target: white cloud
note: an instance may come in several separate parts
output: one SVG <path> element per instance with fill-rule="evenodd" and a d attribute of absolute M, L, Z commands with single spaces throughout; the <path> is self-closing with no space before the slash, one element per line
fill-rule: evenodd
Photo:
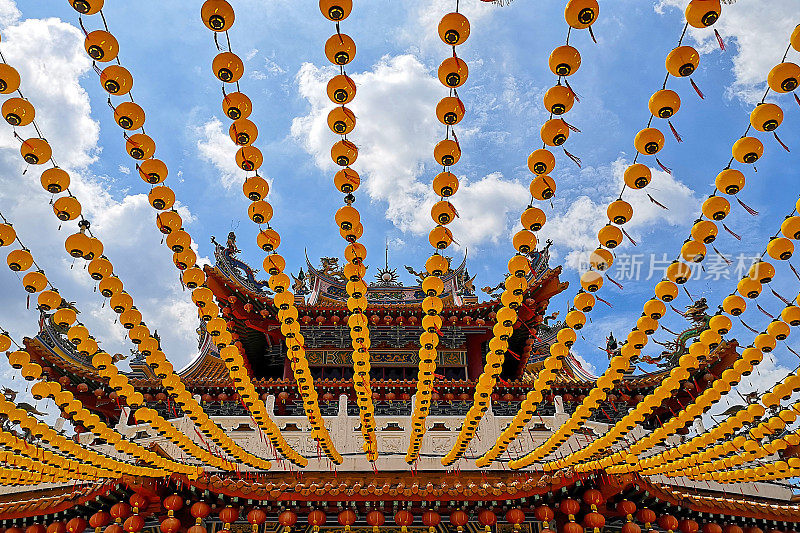
<path fill-rule="evenodd" d="M 223 128 L 222 122 L 218 118 L 214 117 L 203 124 L 195 128 L 196 144 L 200 157 L 215 166 L 220 173 L 220 182 L 228 191 L 243 180 L 243 171 L 235 164 L 235 156 L 237 147 Z"/>
<path fill-rule="evenodd" d="M 789 37 L 798 22 L 796 17 L 789 16 L 790 13 L 797 13 L 798 5 L 797 0 L 748 0 L 729 5 L 724 5 L 720 19 L 709 29 L 700 29 L 690 28 L 689 33 L 701 53 L 706 54 L 720 50 L 713 30 L 717 30 L 728 45 L 737 44 L 734 48 L 725 53 L 733 53 L 733 65 L 734 83 L 729 89 L 729 94 L 751 104 L 760 101 L 766 86 L 766 80 L 769 70 L 780 61 L 789 42 Z M 665 7 L 673 7 L 683 11 L 686 4 L 685 0 L 662 0 L 656 7 L 657 12 L 662 12 Z"/>
<path fill-rule="evenodd" d="M 0 0 L 0 27 L 4 28 L 17 22 L 21 15 L 20 12 L 12 0 Z"/>
<path fill-rule="evenodd" d="M 350 139 L 359 146 L 359 157 L 354 166 L 365 179 L 362 187 L 373 201 L 386 202 L 386 218 L 402 231 L 420 235 L 431 229 L 430 207 L 437 200 L 429 183 L 439 170 L 433 160 L 433 146 L 442 138 L 444 129 L 435 116 L 435 105 L 446 93 L 439 82 L 412 54 L 394 57 L 385 56 L 369 72 L 350 74 L 357 86 L 357 96 L 349 106 L 357 116 L 357 127 Z M 461 176 L 461 186 L 452 201 L 461 215 L 453 224 L 454 237 L 464 247 L 496 239 L 509 231 L 511 223 L 507 218 L 510 213 L 518 213 L 527 201 L 528 194 L 525 186 L 515 181 L 504 180 L 501 174 L 495 172 L 474 181 Z M 327 115 L 333 105 L 326 96 L 325 85 L 336 70 L 330 67 L 322 68 L 306 63 L 296 75 L 300 93 L 312 105 L 309 114 L 293 119 L 291 133 L 315 159 L 317 166 L 331 173 L 337 168 L 330 159 L 330 146 L 339 139 L 327 127 Z M 457 131 L 461 142 L 475 133 L 463 128 Z"/>
<path fill-rule="evenodd" d="M 131 171 L 129 167 L 121 165 L 119 165 L 118 170 L 121 173 L 127 175 L 129 175 Z"/>

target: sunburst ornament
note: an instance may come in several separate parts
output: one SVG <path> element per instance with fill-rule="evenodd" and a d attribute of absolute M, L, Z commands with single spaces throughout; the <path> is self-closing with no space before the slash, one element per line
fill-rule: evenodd
<path fill-rule="evenodd" d="M 386 286 L 395 286 L 399 285 L 399 276 L 396 270 L 387 266 L 379 269 L 375 277 L 377 285 Z"/>

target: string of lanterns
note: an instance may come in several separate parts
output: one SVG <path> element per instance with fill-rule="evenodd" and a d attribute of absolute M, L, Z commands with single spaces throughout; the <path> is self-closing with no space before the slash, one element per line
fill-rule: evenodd
<path fill-rule="evenodd" d="M 576 72 L 581 65 L 580 52 L 568 44 L 572 29 L 591 29 L 599 14 L 599 6 L 596 0 L 570 0 L 565 7 L 565 19 L 568 25 L 567 43 L 553 50 L 548 61 L 551 71 L 557 76 L 556 85 L 548 90 L 544 98 L 545 107 L 551 116 L 541 128 L 542 148 L 534 151 L 528 158 L 528 166 L 534 177 L 530 184 L 531 198 L 541 201 L 548 201 L 555 195 L 556 183 L 549 174 L 555 167 L 555 156 L 546 146 L 554 147 L 563 145 L 567 141 L 570 130 L 578 130 L 559 117 L 570 110 L 577 96 L 565 79 Z M 476 389 L 474 402 L 455 444 L 442 461 L 447 466 L 461 457 L 466 450 L 488 405 L 496 379 L 501 370 L 517 314 L 528 285 L 526 275 L 521 276 L 511 270 L 511 264 L 501 299 L 503 306 L 498 312 L 484 372 L 479 378 L 478 384 L 484 377 L 483 390 Z M 510 425 L 498 438 L 495 444 L 475 463 L 481 466 L 489 466 L 519 434 L 523 427 L 531 418 L 542 397 L 542 391 L 552 383 L 553 375 L 561 366 L 576 335 L 572 325 L 559 331 L 559 342 L 551 347 L 550 354 L 546 359 L 542 379 L 537 379 Z M 536 248 L 537 240 L 535 232 L 542 228 L 546 220 L 546 213 L 531 203 L 521 216 L 523 228 L 514 235 L 512 243 L 518 254 L 511 261 L 522 259 L 527 262 L 527 255 Z M 583 324 L 576 321 L 572 324 L 578 330 Z M 564 150 L 566 155 L 577 162 L 576 157 Z M 576 319 L 574 312 L 570 319 Z M 480 401 L 484 407 L 477 407 Z"/>
<path fill-rule="evenodd" d="M 622 347 L 620 356 L 632 355 L 646 345 L 648 336 L 647 331 L 655 332 L 658 326 L 657 321 L 665 315 L 661 308 L 665 308 L 662 302 L 671 302 L 678 294 L 678 286 L 688 281 L 691 276 L 691 266 L 676 260 L 667 267 L 666 278 L 656 286 L 656 298 L 646 302 L 643 315 L 629 335 L 627 341 Z M 698 263 L 705 257 L 705 247 L 701 242 L 710 243 L 715 239 L 718 232 L 716 225 L 712 220 L 720 220 L 726 216 L 730 210 L 730 203 L 714 193 L 703 204 L 702 213 L 710 220 L 698 220 L 692 228 L 692 238 L 683 245 L 680 256 L 686 261 Z M 590 270 L 581 276 L 582 289 L 588 292 L 596 292 L 602 285 L 603 277 L 599 272 L 610 267 L 613 261 L 613 255 L 601 246 L 592 255 L 590 262 L 595 270 Z M 578 421 L 578 412 L 588 405 L 589 409 L 586 419 L 608 393 L 597 393 L 595 388 L 586 398 L 571 419 L 578 422 L 577 425 L 571 424 L 561 427 L 565 434 L 558 438 L 571 435 L 572 431 L 567 431 L 564 427 L 573 426 L 577 429 L 584 421 Z M 792 242 L 784 238 L 777 238 L 769 244 L 768 253 L 773 257 L 778 258 L 786 253 Z M 557 439 L 555 434 L 535 451 L 540 461 L 560 444 L 552 446 Z M 626 172 L 625 186 L 630 186 L 631 178 L 638 171 L 650 173 L 646 166 L 635 163 Z M 623 223 L 630 219 L 632 212 L 625 214 L 609 207 L 609 218 L 613 221 L 614 216 L 618 214 L 618 220 Z M 732 151 L 734 155 L 728 165 L 735 159 L 745 162 L 735 143 Z M 530 454 L 520 462 L 512 461 L 512 465 L 530 464 L 534 456 Z M 731 193 L 732 189 L 726 187 L 726 179 L 718 179 L 716 185 Z M 675 76 L 677 71 L 670 67 L 669 56 L 667 63 L 669 73 L 667 79 L 671 75 Z M 651 108 L 651 121 L 654 116 L 669 115 L 668 111 L 654 113 Z M 614 226 L 610 224 L 601 229 L 601 233 L 613 231 Z M 687 21 L 693 21 L 693 9 L 687 9 Z M 703 8 L 710 7 L 716 10 L 716 4 L 700 3 Z M 615 245 L 621 242 L 622 231 L 617 229 L 619 238 Z M 696 67 L 695 63 L 693 68 L 683 70 L 691 74 Z M 730 175 L 727 168 L 720 175 Z M 749 157 L 747 163 L 756 162 Z M 705 20 L 717 20 L 712 16 Z M 747 126 L 746 135 L 752 126 Z M 578 297 L 586 293 L 579 292 Z M 600 236 L 601 244 L 604 239 Z"/>
<path fill-rule="evenodd" d="M 465 116 L 465 107 L 456 90 L 467 82 L 468 70 L 466 62 L 457 56 L 457 48 L 468 39 L 470 32 L 470 21 L 458 11 L 458 1 L 456 1 L 456 10 L 443 16 L 438 26 L 438 35 L 445 45 L 452 47 L 452 56 L 445 59 L 438 68 L 438 79 L 448 90 L 448 95 L 440 100 L 436 107 L 436 116 L 445 127 L 445 139 L 438 142 L 434 148 L 434 159 L 443 167 L 432 183 L 433 190 L 441 199 L 432 206 L 431 216 L 436 226 L 429 232 L 429 241 L 435 252 L 426 261 L 427 276 L 422 280 L 422 290 L 425 295 L 422 304 L 423 313 L 422 328 L 419 339 L 419 360 L 415 400 L 411 418 L 411 433 L 405 459 L 409 465 L 418 459 L 426 429 L 426 420 L 429 413 L 436 374 L 437 352 L 443 322 L 440 314 L 444 305 L 440 296 L 445 288 L 441 278 L 449 271 L 449 263 L 440 253 L 454 241 L 451 230 L 447 227 L 459 214 L 450 199 L 458 190 L 459 180 L 451 171 L 451 167 L 460 160 L 461 150 L 454 128 Z M 476 414 L 474 407 L 467 416 Z"/>
<path fill-rule="evenodd" d="M 152 468 L 139 466 L 114 459 L 84 447 L 68 439 L 34 417 L 25 410 L 18 407 L 11 401 L 2 398 L 0 402 L 0 413 L 8 417 L 9 421 L 18 425 L 40 441 L 49 445 L 67 455 L 75 458 L 78 464 L 68 463 L 63 456 L 55 454 L 50 455 L 43 451 L 42 459 L 62 469 L 69 468 L 71 473 L 73 468 L 78 472 L 84 472 L 92 477 L 107 477 L 116 478 L 123 474 L 146 476 L 161 477 L 164 473 Z M 18 446 L 27 447 L 28 443 L 23 440 L 19 440 L 7 433 L 3 433 L 0 439 L 4 445 L 22 453 Z M 29 355 L 23 349 L 10 353 L 18 360 L 25 357 L 21 354 Z"/>
<path fill-rule="evenodd" d="M 347 307 L 351 314 L 348 318 L 348 325 L 352 342 L 353 384 L 356 393 L 365 452 L 369 461 L 374 462 L 377 458 L 376 424 L 370 379 L 370 358 L 369 351 L 371 344 L 368 319 L 364 313 L 367 307 L 367 284 L 362 280 L 367 270 L 363 263 L 366 256 L 366 248 L 357 242 L 364 232 L 358 209 L 353 206 L 355 199 L 354 192 L 360 184 L 360 176 L 351 167 L 358 155 L 358 147 L 347 138 L 356 126 L 356 115 L 345 105 L 353 100 L 357 91 L 355 83 L 347 74 L 345 68 L 355 57 L 356 49 L 353 39 L 340 31 L 340 25 L 352 12 L 352 0 L 321 0 L 319 6 L 324 17 L 335 23 L 336 33 L 325 42 L 325 55 L 332 64 L 339 67 L 339 73 L 329 80 L 326 93 L 336 106 L 328 114 L 327 122 L 330 130 L 341 137 L 331 148 L 331 158 L 341 168 L 334 177 L 334 187 L 344 194 L 344 205 L 335 212 L 335 221 L 346 243 L 345 256 L 348 262 L 344 267 L 344 275 L 347 280 L 345 288 L 348 294 Z"/>
<path fill-rule="evenodd" d="M 744 298 L 754 298 L 761 294 L 762 283 L 768 283 L 776 271 L 774 266 L 763 258 L 767 253 L 775 260 L 785 260 L 789 258 L 793 250 L 792 240 L 800 237 L 800 231 L 795 235 L 794 229 L 800 229 L 800 217 L 795 216 L 796 210 L 793 210 L 784 222 L 780 230 L 770 239 L 765 251 L 738 284 L 737 290 L 723 300 L 723 310 L 732 316 L 737 316 L 743 312 L 746 306 Z M 670 395 L 665 391 L 660 391 L 648 404 L 648 398 L 638 405 L 636 409 L 601 438 L 594 442 L 588 447 L 566 457 L 553 465 L 563 463 L 568 464 L 589 456 L 607 444 L 623 437 L 622 428 L 633 428 L 631 420 L 641 420 L 647 410 L 651 411 Z M 703 214 L 710 219 L 718 220 L 726 215 L 709 216 L 714 214 L 713 209 L 719 209 L 727 214 L 730 204 L 721 204 L 715 208 L 714 199 L 725 200 L 715 195 L 719 192 L 729 194 L 737 192 L 744 186 L 744 176 L 740 171 L 726 168 L 717 176 L 715 193 L 707 199 L 703 206 Z M 765 125 L 767 116 L 778 117 L 773 111 L 778 110 L 780 116 L 775 122 L 773 129 L 782 122 L 782 111 L 774 104 L 765 104 L 761 102 L 750 115 L 750 124 L 745 132 L 745 137 L 751 127 L 764 131 L 758 124 Z M 690 240 L 685 241 L 680 254 L 685 261 L 701 262 L 705 255 L 705 247 L 698 241 Z M 757 348 L 771 350 L 770 344 L 774 347 L 773 335 L 766 331 L 756 337 L 755 342 Z M 647 325 L 640 322 L 649 322 L 646 317 L 641 317 L 633 334 L 641 340 L 646 341 L 646 337 L 638 333 L 648 333 Z M 655 434 L 649 434 L 645 441 L 641 441 L 635 446 L 639 450 L 648 450 L 652 444 Z M 719 314 L 712 319 L 722 325 L 725 332 L 731 328 L 731 320 Z M 782 332 L 790 328 L 783 322 L 774 320 L 769 329 Z M 677 293 L 676 287 L 664 285 L 667 280 L 661 282 L 663 295 L 671 296 Z M 696 353 L 702 356 L 709 347 L 713 349 L 716 339 L 714 343 L 702 343 L 698 345 Z M 670 282 L 685 283 L 690 276 L 670 278 L 669 270 L 667 274 Z M 671 376 L 679 378 L 668 383 L 676 389 L 684 379 L 679 376 Z M 684 372 L 680 371 L 683 362 L 682 358 L 680 366 L 672 370 L 671 374 L 677 372 L 682 376 Z M 764 106 L 774 106 L 771 113 L 766 116 Z M 736 144 L 732 150 L 736 159 L 744 161 L 744 157 L 736 158 Z M 687 361 L 690 368 L 697 363 L 693 360 Z M 794 311 L 791 305 L 786 312 L 790 315 Z M 708 336 L 714 335 L 710 331 L 703 333 Z M 687 7 L 687 20 L 691 18 Z M 714 223 L 709 221 L 699 221 L 696 225 L 705 222 Z M 676 261 L 672 265 L 683 265 Z M 655 294 L 659 296 L 658 285 Z M 724 205 L 728 205 L 728 209 L 723 209 Z"/>
<path fill-rule="evenodd" d="M 560 117 L 572 109 L 578 97 L 566 79 L 579 69 L 581 62 L 580 52 L 568 43 L 572 30 L 588 29 L 594 39 L 591 27 L 596 21 L 599 14 L 599 6 L 596 0 L 570 0 L 565 7 L 564 17 L 568 26 L 566 44 L 555 48 L 548 59 L 548 64 L 556 79 L 556 84 L 546 92 L 543 103 L 550 116 L 541 129 L 542 148 L 531 153 L 528 159 L 528 168 L 535 175 L 529 186 L 532 201 L 521 216 L 522 229 L 514 235 L 512 242 L 518 253 L 526 255 L 535 249 L 538 240 L 536 234 L 546 223 L 546 213 L 533 205 L 533 200 L 550 201 L 556 192 L 556 181 L 549 175 L 555 168 L 555 156 L 548 147 L 562 146 L 568 139 L 570 131 L 579 131 Z M 533 416 L 545 390 L 551 385 L 577 335 L 575 331 L 583 327 L 585 320 L 584 312 L 573 310 L 567 316 L 566 327 L 559 331 L 556 344 L 551 346 L 549 354 L 543 362 L 543 368 L 534 381 L 533 387 L 521 404 L 511 423 L 501 434 L 489 450 L 476 460 L 476 465 L 486 467 L 499 457 L 517 437 Z M 506 278 L 505 287 L 523 296 L 528 284 L 512 278 Z M 502 327 L 499 331 L 493 331 L 494 339 L 507 340 L 514 329 Z M 564 149 L 565 155 L 576 162 L 580 161 Z M 513 299 L 504 293 L 503 303 Z"/>
<path fill-rule="evenodd" d="M 176 472 L 196 477 L 197 469 L 163 457 L 134 442 L 127 440 L 101 420 L 99 416 L 86 409 L 81 401 L 75 397 L 69 390 L 63 390 L 58 382 L 45 379 L 33 385 L 31 392 L 35 398 L 52 398 L 59 407 L 70 416 L 72 420 L 76 421 L 97 437 L 104 440 L 118 451 L 136 458 L 152 465 L 152 468 L 146 469 L 151 473 L 141 475 L 163 476 Z M 23 374 L 26 380 L 30 378 Z"/>
<path fill-rule="evenodd" d="M 64 304 L 58 289 L 48 282 L 50 289 L 40 293 L 37 301 L 39 309 L 43 311 L 56 311 L 51 317 L 58 326 L 68 326 L 67 337 L 84 356 L 91 357 L 92 363 L 102 377 L 106 378 L 121 400 L 134 408 L 141 405 L 144 401 L 143 395 L 135 391 L 124 374 L 120 374 L 109 354 L 99 349 L 97 342 L 85 326 L 75 319 L 77 311 L 70 306 Z M 31 361 L 27 351 L 15 354 L 12 366 L 19 369 L 25 380 L 38 379 L 42 372 L 40 365 Z M 36 264 L 31 252 L 20 240 L 9 221 L 0 212 L 0 219 L 4 220 L 0 227 L 0 246 L 6 246 L 16 241 L 29 256 L 31 264 Z M 197 448 L 203 453 L 194 456 L 209 464 L 205 459 L 210 457 L 219 462 L 218 458 L 196 446 L 188 437 L 179 432 L 175 432 L 170 440 L 180 447 Z M 33 386 L 32 392 L 37 399 L 48 396 L 56 399 L 55 394 L 62 392 L 60 384 L 51 382 L 42 382 Z M 90 425 L 107 434 L 99 437 L 115 444 L 128 447 L 130 443 L 126 441 L 121 445 L 118 437 L 110 434 L 115 432 L 103 424 L 97 424 L 98 420 L 92 415 L 94 424 Z M 21 267 L 19 253 L 13 250 L 6 260 L 12 268 Z M 192 470 L 174 461 L 168 461 L 170 470 L 191 474 Z M 137 457 L 161 458 L 136 445 Z M 63 407 L 74 398 L 68 391 L 63 391 Z M 98 239 L 92 238 L 96 244 L 94 252 L 102 255 L 102 242 Z M 74 418 L 80 420 L 90 413 L 82 408 Z M 154 420 L 160 425 L 169 424 L 158 414 Z M 134 334 L 132 338 L 134 343 L 141 346 L 142 338 Z M 132 329 L 143 328 L 140 324 Z M 70 319 L 76 322 L 69 326 Z M 68 238 L 67 249 L 71 246 Z"/>
<path fill-rule="evenodd" d="M 761 405 L 752 404 L 730 416 L 713 428 L 680 445 L 668 455 L 653 456 L 635 464 L 642 469 L 644 473 L 662 473 L 666 475 L 685 468 L 700 460 L 705 464 L 720 456 L 744 448 L 746 452 L 753 452 L 752 444 L 745 445 L 745 439 L 734 439 L 713 447 L 710 445 L 722 439 L 726 439 L 746 425 L 763 417 L 766 411 Z M 785 340 L 791 332 L 789 325 L 784 321 L 774 320 L 765 332 L 756 336 L 762 338 L 771 337 L 771 341 L 761 341 L 762 347 L 749 346 L 742 353 L 742 358 L 730 369 L 726 370 L 723 374 L 707 391 L 713 391 L 706 397 L 700 396 L 686 409 L 696 416 L 701 413 L 737 384 L 742 375 L 747 375 L 763 356 L 762 352 L 772 351 L 776 340 Z M 800 403 L 780 411 L 777 415 L 764 420 L 748 432 L 760 444 L 760 439 L 779 431 L 795 420 L 797 416 L 795 406 L 800 408 Z M 767 408 L 780 407 L 781 399 L 788 399 L 795 390 L 800 390 L 800 375 L 796 371 L 789 374 L 770 391 L 763 395 L 762 401 Z M 782 316 L 790 314 L 795 316 L 794 325 L 800 324 L 800 307 L 789 305 L 782 311 Z"/>
<path fill-rule="evenodd" d="M 144 354 L 152 350 L 148 358 L 148 364 L 157 365 L 161 360 L 166 361 L 164 354 L 160 350 L 159 341 L 151 335 L 131 297 L 123 288 L 122 282 L 113 272 L 113 265 L 109 259 L 102 255 L 103 245 L 99 238 L 86 235 L 90 225 L 88 221 L 82 218 L 79 224 L 79 232 L 68 237 L 65 241 L 65 247 L 72 257 L 90 260 L 86 270 L 94 280 L 99 282 L 98 288 L 103 295 L 109 298 L 111 307 L 119 314 L 119 321 L 129 332 L 130 337 L 132 332 L 140 342 L 140 352 Z M 243 458 L 247 458 L 253 466 L 261 468 L 269 463 L 249 454 L 242 449 L 216 425 L 210 422 L 200 429 L 216 441 L 225 442 Z M 54 213 L 62 221 L 74 220 L 80 216 L 81 204 L 76 197 L 69 193 L 53 202 Z M 68 192 L 64 185 L 69 183 L 69 174 L 55 165 L 42 173 L 42 186 L 51 193 L 56 189 L 54 182 Z M 15 251 L 14 257 L 8 260 L 10 268 L 20 270 L 26 265 L 28 269 L 32 261 L 29 250 Z M 63 327 L 70 327 L 76 322 L 76 315 L 74 311 L 65 308 L 57 310 L 53 318 Z M 90 357 L 99 351 L 96 342 L 87 336 L 80 335 L 79 350 L 83 355 Z M 28 292 L 40 292 L 45 288 L 47 281 L 43 273 L 36 273 L 41 275 L 31 276 L 29 285 L 25 285 Z M 183 398 L 187 403 L 193 403 L 200 409 L 196 402 L 186 390 L 182 388 Z M 52 157 L 48 158 L 30 164 L 43 164 Z M 37 133 L 41 131 L 32 119 L 28 124 L 34 124 Z M 17 72 L 10 67 L 1 70 L 7 72 Z M 82 325 L 75 330 L 82 331 Z M 195 268 L 203 275 L 202 269 Z M 174 378 L 180 381 L 176 373 Z"/>
<path fill-rule="evenodd" d="M 732 329 L 732 320 L 719 312 L 710 319 L 709 326 L 679 359 L 678 364 L 660 384 L 634 408 L 601 437 L 580 450 L 571 453 L 561 459 L 545 463 L 542 467 L 547 471 L 573 465 L 590 457 L 601 450 L 607 449 L 620 440 L 672 395 L 699 367 L 700 361 L 707 358 L 723 344 L 722 336 Z M 752 346 L 743 352 L 743 356 L 724 377 L 738 380 L 741 376 L 749 373 L 754 365 L 761 361 L 762 353 L 774 350 L 776 340 L 784 340 L 790 332 L 789 323 L 775 318 L 763 333 L 757 335 Z M 763 253 L 761 259 L 754 264 L 737 285 L 737 291 L 754 298 L 761 294 L 760 284 L 771 282 L 776 270 L 771 263 L 763 260 Z M 800 308 L 789 304 L 780 315 L 800 325 Z M 642 451 L 651 449 L 653 442 L 640 441 L 628 450 L 629 457 L 634 457 Z M 783 227 L 790 229 L 796 223 L 800 229 L 800 216 L 793 220 L 792 216 L 786 217 Z M 578 469 L 585 472 L 600 463 L 591 462 Z M 615 462 L 622 461 L 625 454 L 618 452 L 614 458 Z M 753 282 L 759 285 L 759 291 L 749 293 L 744 290 L 753 290 Z M 648 441 L 654 438 L 654 432 L 647 436 Z M 719 391 L 724 393 L 731 389 L 728 383 L 727 390 Z M 690 413 L 695 416 L 695 408 Z"/>
<path fill-rule="evenodd" d="M 206 27 L 214 32 L 216 44 L 218 34 L 225 33 L 228 50 L 219 53 L 211 63 L 215 77 L 223 83 L 223 110 L 226 116 L 233 120 L 229 132 L 233 141 L 240 146 L 235 157 L 237 166 L 246 172 L 254 172 L 254 176 L 246 177 L 243 186 L 243 193 L 252 202 L 248 210 L 248 217 L 260 227 L 256 244 L 269 255 L 263 261 L 264 270 L 270 274 L 268 285 L 275 293 L 274 304 L 278 309 L 277 316 L 290 353 L 293 372 L 308 420 L 312 428 L 311 432 L 328 458 L 339 465 L 343 459 L 336 449 L 324 424 L 313 379 L 310 373 L 293 293 L 289 290 L 291 279 L 284 273 L 285 259 L 276 252 L 281 242 L 279 233 L 268 224 L 273 215 L 273 208 L 265 199 L 269 191 L 269 183 L 257 173 L 263 162 L 263 157 L 259 149 L 251 144 L 257 139 L 257 126 L 248 118 L 252 111 L 252 101 L 240 90 L 239 83 L 244 71 L 244 62 L 231 50 L 228 32 L 235 20 L 235 12 L 227 0 L 206 0 L 201 9 L 201 17 Z M 248 392 L 248 400 L 258 407 L 253 411 L 254 417 L 258 410 L 264 430 L 285 457 L 298 466 L 305 466 L 308 461 L 290 448 L 266 413 L 265 407 L 252 386 L 246 364 L 239 350 L 226 350 L 226 363 L 233 373 L 233 379 Z M 362 245 L 354 243 L 345 250 L 362 257 L 366 254 L 355 254 Z M 226 93 L 227 84 L 236 84 L 236 92 Z M 209 300 L 214 296 L 207 288 Z"/>

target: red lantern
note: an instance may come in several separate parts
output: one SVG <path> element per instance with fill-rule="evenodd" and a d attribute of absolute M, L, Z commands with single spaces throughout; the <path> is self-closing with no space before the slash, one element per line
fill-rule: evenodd
<path fill-rule="evenodd" d="M 605 527 L 605 518 L 602 514 L 595 512 L 590 512 L 585 515 L 583 521 L 584 525 L 589 528 L 592 528 L 595 533 L 599 532 L 600 528 Z"/>
<path fill-rule="evenodd" d="M 581 525 L 573 521 L 565 523 L 562 529 L 562 533 L 584 533 L 584 529 Z"/>
<path fill-rule="evenodd" d="M 696 521 L 689 519 L 684 519 L 679 522 L 679 528 L 682 533 L 698 533 L 699 529 L 699 525 Z M 760 531 L 756 533 L 764 533 Z"/>
<path fill-rule="evenodd" d="M 181 527 L 181 521 L 171 515 L 162 521 L 160 527 L 161 533 L 176 533 Z"/>
<path fill-rule="evenodd" d="M 624 523 L 621 529 L 621 533 L 641 533 L 641 528 L 634 522 L 631 521 Z"/>
<path fill-rule="evenodd" d="M 742 528 L 737 525 L 733 524 L 727 524 L 723 529 L 723 533 L 743 533 L 743 532 Z"/>
<path fill-rule="evenodd" d="M 764 533 L 762 529 L 757 527 L 758 526 L 754 526 L 750 527 L 744 528 L 744 532 L 747 533 Z"/>
<path fill-rule="evenodd" d="M 254 508 L 247 514 L 247 518 L 248 522 L 252 525 L 252 529 L 254 533 L 258 531 L 259 526 L 265 522 L 267 518 L 266 513 L 262 509 L 258 508 Z"/>
<path fill-rule="evenodd" d="M 617 512 L 627 517 L 628 521 L 632 520 L 632 515 L 636 513 L 636 504 L 629 500 L 622 500 L 617 503 L 616 508 Z"/>
<path fill-rule="evenodd" d="M 68 533 L 83 533 L 87 526 L 87 522 L 83 518 L 77 517 L 67 522 L 66 529 Z"/>
<path fill-rule="evenodd" d="M 110 513 L 111 517 L 116 521 L 114 522 L 120 523 L 128 517 L 129 517 L 131 513 L 131 509 L 128 503 L 120 502 L 113 505 L 110 509 Z M 52 532 L 48 531 L 48 533 L 58 533 L 56 532 Z"/>
<path fill-rule="evenodd" d="M 645 528 L 650 529 L 650 524 L 656 520 L 655 512 L 647 508 L 642 508 L 636 513 L 637 520 L 645 525 Z"/>
<path fill-rule="evenodd" d="M 566 499 L 561 501 L 559 506 L 560 510 L 563 514 L 567 515 L 570 521 L 575 521 L 575 516 L 580 510 L 580 503 L 573 499 Z"/>
<path fill-rule="evenodd" d="M 395 514 L 394 519 L 396 524 L 400 526 L 403 533 L 407 532 L 407 527 L 413 523 L 413 515 L 409 511 L 405 510 L 400 510 Z"/>
<path fill-rule="evenodd" d="M 432 533 L 441 520 L 439 513 L 429 510 L 422 513 L 422 520 L 423 524 L 429 528 L 429 532 Z"/>
<path fill-rule="evenodd" d="M 279 515 L 278 519 L 280 524 L 286 528 L 288 533 L 291 528 L 298 520 L 297 514 L 289 510 L 286 510 Z"/>
<path fill-rule="evenodd" d="M 703 524 L 702 528 L 702 532 L 705 533 L 722 533 L 722 529 L 718 524 L 710 522 L 708 522 Z"/>
<path fill-rule="evenodd" d="M 206 502 L 198 501 L 191 506 L 190 511 L 191 516 L 195 518 L 197 525 L 201 524 L 202 520 L 210 514 L 211 510 L 210 506 Z"/>
<path fill-rule="evenodd" d="M 590 489 L 585 491 L 583 497 L 584 502 L 589 505 L 592 511 L 597 511 L 597 506 L 602 504 L 603 500 L 602 495 L 599 490 L 595 489 Z"/>
<path fill-rule="evenodd" d="M 137 514 L 134 514 L 126 519 L 123 525 L 123 529 L 128 533 L 136 533 L 142 530 L 145 523 L 144 518 Z"/>
<path fill-rule="evenodd" d="M 385 517 L 383 513 L 377 510 L 373 510 L 366 515 L 367 524 L 372 526 L 374 532 L 377 533 L 379 527 L 385 523 Z"/>
<path fill-rule="evenodd" d="M 23 533 L 22 529 L 20 528 L 14 527 L 10 527 L 12 528 L 8 528 L 5 533 Z"/>
<path fill-rule="evenodd" d="M 204 526 L 197 524 L 194 525 L 188 528 L 187 533 L 207 533 L 207 529 Z"/>
<path fill-rule="evenodd" d="M 54 522 L 50 524 L 47 528 L 46 533 L 66 533 L 66 526 L 64 522 L 58 521 L 59 522 Z M 9 530 L 6 530 L 6 533 L 8 533 Z"/>
<path fill-rule="evenodd" d="M 32 525 L 27 527 L 25 531 L 27 533 L 46 533 L 46 528 L 41 524 L 34 524 Z"/>
<path fill-rule="evenodd" d="M 535 509 L 534 514 L 536 519 L 542 522 L 549 523 L 554 517 L 554 512 L 549 506 L 545 505 L 541 505 Z"/>
<path fill-rule="evenodd" d="M 670 515 L 662 515 L 658 520 L 658 525 L 663 529 L 667 531 L 673 532 L 678 529 L 678 520 L 674 516 Z M 742 533 L 741 531 L 736 533 Z"/>
<path fill-rule="evenodd" d="M 183 506 L 183 500 L 178 494 L 174 494 L 169 496 L 164 499 L 163 504 L 164 508 L 168 511 L 168 516 L 174 516 L 174 512 L 181 509 Z"/>
<path fill-rule="evenodd" d="M 497 523 L 497 518 L 496 514 L 492 511 L 487 509 L 482 509 L 478 515 L 478 519 L 481 524 L 485 526 L 487 533 L 491 531 L 491 527 Z"/>
<path fill-rule="evenodd" d="M 149 505 L 149 501 L 143 494 L 135 493 L 129 497 L 129 503 L 133 509 L 133 513 L 136 514 L 145 509 Z"/>
<path fill-rule="evenodd" d="M 325 513 L 320 510 L 314 510 L 308 514 L 308 523 L 313 526 L 314 531 L 319 531 L 319 526 L 324 525 L 326 521 L 326 517 Z"/>
<path fill-rule="evenodd" d="M 346 531 L 350 531 L 351 526 L 354 524 L 357 518 L 356 514 L 350 509 L 345 509 L 339 513 L 337 519 L 340 525 L 344 526 Z"/>
<path fill-rule="evenodd" d="M 239 512 L 238 508 L 230 507 L 225 507 L 219 511 L 219 517 L 221 522 L 223 522 L 223 529 L 230 529 L 230 525 L 238 520 L 239 516 Z"/>
<path fill-rule="evenodd" d="M 104 533 L 124 533 L 124 529 L 120 523 L 113 523 L 105 528 Z"/>
<path fill-rule="evenodd" d="M 506 521 L 512 524 L 515 530 L 521 530 L 521 525 L 525 519 L 525 513 L 520 509 L 516 508 L 512 508 L 506 513 L 505 517 Z"/>
<path fill-rule="evenodd" d="M 112 516 L 108 513 L 104 511 L 98 511 L 91 516 L 89 520 L 89 526 L 95 529 L 95 533 L 100 533 L 100 530 L 106 526 L 111 522 Z M 30 531 L 30 527 L 27 533 L 35 533 Z"/>
<path fill-rule="evenodd" d="M 468 520 L 468 515 L 464 511 L 460 510 L 456 510 L 450 514 L 449 519 L 451 524 L 457 527 L 457 531 L 462 532 L 463 530 L 463 526 L 467 524 Z"/>

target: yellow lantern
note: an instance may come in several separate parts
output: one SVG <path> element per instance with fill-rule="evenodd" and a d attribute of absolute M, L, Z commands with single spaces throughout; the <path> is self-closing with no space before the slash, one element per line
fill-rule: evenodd
<path fill-rule="evenodd" d="M 780 260 L 788 260 L 792 256 L 794 247 L 792 242 L 784 237 L 772 237 L 769 242 L 767 248 L 767 252 L 773 259 Z"/>

